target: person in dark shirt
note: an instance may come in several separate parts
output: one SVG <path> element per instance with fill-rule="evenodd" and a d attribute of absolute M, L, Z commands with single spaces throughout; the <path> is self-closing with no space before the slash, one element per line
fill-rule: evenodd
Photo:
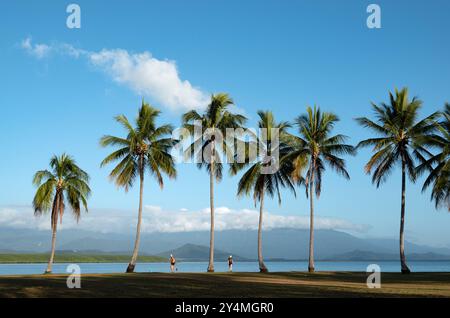
<path fill-rule="evenodd" d="M 233 263 L 233 259 L 231 255 L 230 255 L 228 259 L 228 262 L 229 272 L 232 272 Z"/>
<path fill-rule="evenodd" d="M 175 271 L 176 260 L 172 254 L 170 256 L 170 269 L 172 273 Z"/>

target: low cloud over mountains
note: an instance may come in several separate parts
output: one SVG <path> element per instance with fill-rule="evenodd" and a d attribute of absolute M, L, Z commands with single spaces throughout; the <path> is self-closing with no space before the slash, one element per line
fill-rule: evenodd
<path fill-rule="evenodd" d="M 209 208 L 193 211 L 182 209 L 175 211 L 169 211 L 161 207 L 148 205 L 144 207 L 142 233 L 209 231 L 210 213 Z M 120 233 L 125 234 L 134 233 L 137 219 L 135 211 L 129 211 L 110 209 L 91 209 L 88 214 L 83 214 L 79 223 L 77 223 L 67 210 L 63 218 L 63 222 L 58 229 L 74 229 L 106 233 Z M 31 207 L 17 206 L 0 207 L 0 227 L 46 230 L 50 230 L 50 220 L 48 215 L 36 218 Z M 257 229 L 259 213 L 257 210 L 248 209 L 234 210 L 227 207 L 217 207 L 216 212 L 216 231 L 231 230 L 253 230 Z M 302 229 L 309 229 L 309 220 L 308 216 L 288 215 L 279 215 L 266 212 L 264 219 L 264 230 L 281 228 Z M 329 229 L 359 233 L 365 232 L 370 228 L 365 225 L 355 224 L 343 219 L 318 217 L 314 220 L 316 229 Z"/>

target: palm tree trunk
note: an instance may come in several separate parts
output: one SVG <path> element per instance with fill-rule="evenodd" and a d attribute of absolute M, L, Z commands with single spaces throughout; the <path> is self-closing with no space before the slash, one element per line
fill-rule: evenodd
<path fill-rule="evenodd" d="M 47 267 L 44 274 L 48 274 L 52 272 L 52 265 L 53 265 L 56 246 L 57 225 L 58 221 L 58 215 L 60 208 L 60 198 L 59 191 L 57 191 L 55 197 L 52 212 L 51 218 L 52 226 L 52 236 L 51 251 L 49 261 Z"/>
<path fill-rule="evenodd" d="M 310 194 L 309 192 L 310 198 L 310 232 L 309 253 L 309 258 L 308 271 L 310 272 L 314 272 L 315 268 L 314 263 L 314 199 L 314 169 L 313 164 L 312 162 L 310 169 Z"/>
<path fill-rule="evenodd" d="M 49 261 L 45 273 L 48 274 L 52 272 L 52 267 L 54 260 L 55 251 L 56 245 L 57 224 L 56 220 L 52 226 L 52 237 L 51 252 Z"/>
<path fill-rule="evenodd" d="M 138 219 L 137 223 L 135 243 L 133 252 L 131 260 L 126 270 L 127 273 L 133 273 L 134 271 L 138 255 L 139 248 L 140 242 L 140 237 L 142 218 L 143 195 L 144 181 L 144 174 L 143 159 L 141 156 L 139 165 L 140 181 L 140 191 L 139 204 Z"/>
<path fill-rule="evenodd" d="M 211 144 L 212 152 L 212 156 L 210 172 L 210 211 L 211 215 L 210 232 L 210 245 L 209 262 L 207 270 L 207 272 L 214 272 L 214 213 L 214 180 L 215 174 L 214 155 L 215 151 L 214 146 L 214 140 Z"/>
<path fill-rule="evenodd" d="M 400 250 L 401 270 L 402 274 L 406 274 L 410 273 L 410 269 L 408 267 L 406 263 L 406 259 L 404 249 L 404 228 L 405 206 L 405 200 L 406 188 L 405 163 L 406 162 L 402 161 L 402 184 L 401 205 L 401 211 L 400 232 Z"/>
<path fill-rule="evenodd" d="M 264 199 L 264 189 L 261 193 L 260 200 L 260 213 L 259 217 L 258 236 L 258 256 L 259 268 L 262 273 L 268 272 L 268 270 L 264 263 L 262 253 L 262 229 L 263 219 Z"/>

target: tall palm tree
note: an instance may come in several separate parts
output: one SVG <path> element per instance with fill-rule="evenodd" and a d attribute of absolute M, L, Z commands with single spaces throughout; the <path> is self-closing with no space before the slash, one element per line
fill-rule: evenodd
<path fill-rule="evenodd" d="M 436 134 L 427 140 L 425 141 L 428 145 L 439 149 L 439 152 L 435 155 L 428 153 L 427 159 L 421 157 L 421 165 L 417 166 L 417 171 L 419 174 L 428 169 L 429 174 L 425 181 L 422 189 L 423 191 L 432 186 L 431 198 L 435 203 L 436 208 L 443 206 L 447 206 L 447 208 L 450 212 L 450 104 L 447 103 L 442 114 L 442 119 L 439 123 L 438 129 L 440 134 Z"/>
<path fill-rule="evenodd" d="M 367 139 L 360 142 L 357 147 L 363 147 L 372 146 L 374 154 L 365 166 L 365 170 L 369 175 L 373 170 L 372 181 L 378 187 L 385 181 L 397 163 L 401 165 L 402 184 L 401 195 L 400 240 L 400 250 L 401 272 L 405 274 L 411 272 L 407 265 L 404 250 L 404 229 L 405 207 L 406 183 L 406 175 L 407 173 L 411 182 L 415 182 L 416 176 L 414 157 L 420 158 L 420 153 L 426 153 L 427 151 L 424 146 L 424 140 L 436 130 L 436 125 L 434 121 L 438 114 L 437 112 L 422 120 L 418 121 L 418 112 L 422 105 L 422 101 L 415 97 L 411 100 L 409 100 L 407 87 L 400 90 L 395 89 L 395 94 L 389 93 L 389 104 L 383 103 L 379 105 L 372 103 L 372 107 L 375 113 L 376 120 L 373 121 L 365 117 L 355 119 L 359 124 L 373 131 L 381 137 Z"/>
<path fill-rule="evenodd" d="M 50 166 L 51 170 L 41 170 L 36 172 L 33 179 L 33 184 L 38 187 L 33 200 L 33 205 L 36 217 L 51 211 L 51 219 L 52 239 L 50 259 L 45 273 L 51 273 L 55 252 L 58 219 L 62 224 L 62 218 L 65 211 L 66 203 L 69 204 L 71 210 L 78 223 L 81 213 L 81 205 L 87 211 L 87 200 L 91 191 L 89 187 L 89 177 L 87 173 L 77 166 L 73 158 L 66 154 L 59 156 L 53 156 L 50 161 Z"/>
<path fill-rule="evenodd" d="M 251 166 L 243 175 L 240 180 L 238 186 L 238 196 L 253 194 L 253 198 L 256 206 L 258 201 L 260 208 L 258 230 L 258 259 L 260 272 L 269 272 L 263 261 L 262 248 L 262 233 L 264 202 L 266 192 L 271 198 L 277 193 L 279 204 L 281 204 L 281 198 L 280 187 L 287 187 L 292 190 L 295 195 L 295 190 L 291 176 L 292 172 L 292 163 L 279 160 L 288 154 L 289 149 L 284 140 L 287 134 L 287 128 L 291 126 L 286 122 L 276 123 L 272 112 L 268 111 L 258 111 L 259 118 L 258 128 L 266 130 L 264 138 L 253 136 L 254 142 L 261 148 L 263 155 L 258 157 L 256 162 L 250 162 L 247 155 L 244 163 L 236 162 L 232 165 L 231 174 L 234 175 L 249 165 Z M 269 169 L 269 165 L 278 165 L 278 169 Z M 278 158 L 276 158 L 275 152 L 278 152 Z M 274 139 L 279 137 L 279 141 Z M 277 134 L 273 134 L 276 130 Z"/>
<path fill-rule="evenodd" d="M 134 272 L 139 250 L 142 218 L 142 213 L 144 180 L 145 170 L 155 177 L 162 190 L 164 183 L 163 174 L 165 174 L 170 178 L 176 178 L 176 171 L 173 158 L 170 153 L 172 147 L 176 141 L 171 138 L 172 126 L 168 125 L 156 126 L 156 120 L 161 112 L 143 101 L 135 122 L 135 127 L 130 123 L 126 116 L 120 115 L 114 119 L 126 129 L 126 137 L 119 137 L 108 135 L 103 136 L 100 141 L 101 147 L 114 146 L 118 148 L 102 161 L 101 166 L 104 166 L 112 162 L 119 162 L 110 173 L 110 179 L 115 181 L 115 183 L 118 187 L 122 187 L 127 191 L 134 183 L 137 176 L 139 176 L 140 187 L 138 217 L 135 242 L 132 257 L 126 271 L 128 273 Z"/>
<path fill-rule="evenodd" d="M 286 158 L 292 161 L 294 165 L 293 176 L 296 180 L 300 177 L 306 165 L 305 180 L 306 192 L 310 200 L 310 229 L 309 258 L 308 271 L 313 273 L 315 269 L 314 260 L 314 196 L 320 197 L 322 184 L 322 176 L 325 170 L 326 164 L 338 173 L 347 179 L 351 179 L 346 169 L 344 160 L 338 156 L 348 154 L 352 155 L 355 154 L 355 149 L 352 145 L 345 144 L 347 137 L 341 134 L 331 135 L 333 129 L 335 125 L 339 120 L 335 114 L 328 112 L 322 112 L 315 106 L 312 108 L 308 106 L 305 114 L 303 114 L 296 118 L 295 123 L 299 130 L 299 136 L 292 137 L 290 144 L 293 150 Z"/>
<path fill-rule="evenodd" d="M 211 100 L 204 113 L 200 114 L 194 110 L 189 111 L 182 116 L 183 127 L 188 130 L 195 139 L 185 152 L 186 155 L 196 158 L 197 164 L 199 168 L 205 167 L 209 173 L 210 179 L 210 212 L 211 216 L 210 233 L 210 245 L 209 262 L 207 272 L 214 272 L 214 185 L 215 181 L 219 182 L 222 177 L 222 170 L 223 166 L 220 160 L 221 150 L 226 152 L 230 145 L 227 145 L 225 138 L 215 140 L 217 135 L 225 136 L 227 128 L 240 128 L 244 124 L 246 120 L 245 116 L 230 112 L 229 107 L 234 104 L 228 94 L 222 93 L 211 96 Z M 202 131 L 202 136 L 196 136 L 194 132 L 198 130 Z"/>

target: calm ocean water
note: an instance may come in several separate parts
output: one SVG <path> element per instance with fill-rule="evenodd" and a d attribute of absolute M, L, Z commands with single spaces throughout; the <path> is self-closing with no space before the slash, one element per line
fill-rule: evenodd
<path fill-rule="evenodd" d="M 316 270 L 321 271 L 366 271 L 368 265 L 375 263 L 379 265 L 382 272 L 398 272 L 400 269 L 399 261 L 385 261 L 379 262 L 361 261 L 355 262 L 351 261 L 345 262 L 322 262 L 318 261 L 316 264 Z M 0 275 L 42 274 L 46 268 L 46 264 L 0 264 Z M 127 263 L 80 263 L 81 273 L 121 273 L 125 271 Z M 412 261 L 408 263 L 411 270 L 417 272 L 450 272 L 450 261 Z M 265 262 L 270 272 L 306 271 L 308 265 L 305 260 L 300 262 Z M 205 272 L 207 267 L 207 262 L 177 262 L 177 268 L 178 272 Z M 136 272 L 169 272 L 169 263 L 139 263 L 136 267 Z M 258 262 L 236 262 L 233 266 L 234 272 L 258 272 Z M 54 264 L 53 273 L 67 273 L 66 269 L 69 264 Z M 215 268 L 216 272 L 223 272 L 227 271 L 227 262 L 215 262 Z"/>

